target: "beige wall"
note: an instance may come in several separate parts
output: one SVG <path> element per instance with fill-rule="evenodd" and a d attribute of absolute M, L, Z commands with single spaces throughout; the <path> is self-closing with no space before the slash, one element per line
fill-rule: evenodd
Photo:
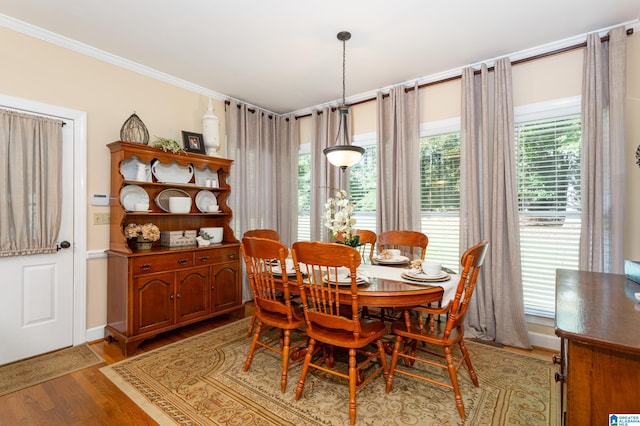
<path fill-rule="evenodd" d="M 206 108 L 207 98 L 201 95 L 15 32 L 0 27 L 0 56 L 2 60 L 0 71 L 0 93 L 87 112 L 87 149 L 88 157 L 87 195 L 98 192 L 109 193 L 109 168 L 107 143 L 119 139 L 119 131 L 123 123 L 134 110 L 145 123 L 151 136 L 169 137 L 181 141 L 181 130 L 201 132 L 200 120 Z M 525 63 L 514 67 L 514 103 L 520 105 L 580 94 L 582 55 L 581 50 Z M 634 156 L 640 140 L 640 36 L 634 35 L 628 39 L 627 144 L 626 235 L 625 258 L 640 260 L 640 223 L 635 218 L 640 208 L 640 169 L 635 165 Z M 460 116 L 460 80 L 420 89 L 423 122 Z M 87 313 L 87 328 L 97 327 L 106 324 L 106 259 L 88 260 L 87 283 L 88 290 Z M 108 229 L 105 225 L 96 226 L 92 224 L 93 212 L 109 211 L 106 207 L 87 206 L 87 249 L 100 251 L 108 247 Z M 366 102 L 352 108 L 355 134 L 375 132 L 376 102 Z M 308 141 L 310 137 L 310 118 L 303 118 L 300 123 L 301 141 Z M 220 120 L 220 134 L 224 135 L 224 109 L 221 101 L 214 101 L 214 108 Z M 220 137 L 223 142 L 220 154 L 225 155 L 224 136 Z"/>

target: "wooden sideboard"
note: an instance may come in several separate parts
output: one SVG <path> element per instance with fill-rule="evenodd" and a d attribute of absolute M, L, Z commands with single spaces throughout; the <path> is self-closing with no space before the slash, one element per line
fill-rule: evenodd
<path fill-rule="evenodd" d="M 640 291 L 640 285 L 621 275 L 558 269 L 556 275 L 556 307 L 555 332 L 562 339 L 561 354 L 556 360 L 560 365 L 560 371 L 555 378 L 562 383 L 562 395 L 563 425 L 609 425 L 608 414 L 640 414 L 640 309 L 632 299 L 633 293 Z"/>

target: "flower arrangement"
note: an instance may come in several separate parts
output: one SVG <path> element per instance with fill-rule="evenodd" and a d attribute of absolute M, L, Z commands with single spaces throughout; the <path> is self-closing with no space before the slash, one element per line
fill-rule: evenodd
<path fill-rule="evenodd" d="M 124 232 L 127 239 L 133 238 L 137 238 L 146 240 L 151 241 L 156 241 L 160 239 L 160 231 L 158 227 L 152 223 L 148 223 L 141 225 L 131 223 L 126 226 Z"/>
<path fill-rule="evenodd" d="M 352 216 L 355 206 L 348 200 L 346 191 L 340 190 L 335 193 L 335 197 L 329 197 L 325 205 L 325 225 L 329 230 L 330 235 L 334 239 L 341 234 L 341 240 L 337 242 L 352 246 L 357 246 L 359 242 L 359 237 L 354 235 L 354 226 L 356 221 Z"/>

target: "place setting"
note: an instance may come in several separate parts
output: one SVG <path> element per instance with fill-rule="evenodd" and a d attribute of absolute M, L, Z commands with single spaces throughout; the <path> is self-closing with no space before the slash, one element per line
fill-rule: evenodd
<path fill-rule="evenodd" d="M 410 259 L 408 257 L 401 255 L 401 250 L 397 249 L 386 249 L 377 255 L 372 258 L 377 263 L 381 265 L 403 265 L 409 263 Z"/>
<path fill-rule="evenodd" d="M 412 262 L 411 269 L 402 272 L 401 276 L 405 279 L 412 281 L 434 283 L 447 281 L 451 279 L 451 275 L 445 271 L 442 270 L 442 265 L 439 263 L 416 260 Z"/>
<path fill-rule="evenodd" d="M 349 268 L 344 267 L 340 267 L 331 271 L 323 276 L 323 280 L 325 283 L 329 283 L 335 284 L 339 286 L 351 286 L 351 277 Z M 359 285 L 366 283 L 369 283 L 369 278 L 367 274 L 361 271 L 357 271 L 356 282 Z"/>

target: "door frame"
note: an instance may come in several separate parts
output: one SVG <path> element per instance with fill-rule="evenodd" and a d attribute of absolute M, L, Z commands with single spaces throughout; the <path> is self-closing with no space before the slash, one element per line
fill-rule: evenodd
<path fill-rule="evenodd" d="M 87 137 L 86 133 L 87 127 L 87 121 L 86 112 L 71 109 L 22 98 L 0 94 L 0 107 L 35 114 L 51 116 L 67 121 L 73 121 L 74 129 L 73 140 L 73 259 L 74 263 L 73 274 L 73 346 L 86 342 L 86 323 L 87 301 L 86 270 L 87 262 L 86 229 L 87 216 L 86 205 L 86 187 Z"/>

